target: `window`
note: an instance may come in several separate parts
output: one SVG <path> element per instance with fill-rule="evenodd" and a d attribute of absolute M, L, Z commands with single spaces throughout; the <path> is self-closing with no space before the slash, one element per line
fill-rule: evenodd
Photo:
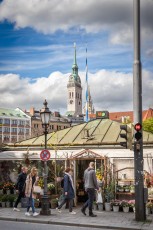
<path fill-rule="evenodd" d="M 12 128 L 11 131 L 12 129 L 12 133 L 17 133 L 17 128 Z"/>
<path fill-rule="evenodd" d="M 72 93 L 72 98 L 73 96 L 73 91 Z"/>
<path fill-rule="evenodd" d="M 17 120 L 12 120 L 12 124 L 15 125 L 17 125 Z"/>
<path fill-rule="evenodd" d="M 38 124 L 34 124 L 34 128 L 38 128 L 40 126 Z"/>
<path fill-rule="evenodd" d="M 26 129 L 26 134 L 29 134 L 29 129 Z"/>
<path fill-rule="evenodd" d="M 71 93 L 70 91 L 69 96 L 71 99 Z"/>
<path fill-rule="evenodd" d="M 10 132 L 10 128 L 8 127 L 4 127 L 4 132 Z"/>
<path fill-rule="evenodd" d="M 10 140 L 10 136 L 5 135 L 4 137 L 4 141 L 9 141 Z"/>
<path fill-rule="evenodd" d="M 4 119 L 4 124 L 10 124 L 10 119 Z"/>
<path fill-rule="evenodd" d="M 19 125 L 22 125 L 22 127 L 25 123 L 25 121 L 19 120 Z"/>
<path fill-rule="evenodd" d="M 17 141 L 17 137 L 16 136 L 12 136 L 11 138 L 11 142 L 16 142 Z"/>
<path fill-rule="evenodd" d="M 2 127 L 0 127 L 0 132 L 2 132 Z"/>
<path fill-rule="evenodd" d="M 26 121 L 26 125 L 29 126 L 30 124 L 30 122 L 28 121 Z"/>
<path fill-rule="evenodd" d="M 24 133 L 24 129 L 23 128 L 19 128 L 19 134 Z"/>
<path fill-rule="evenodd" d="M 3 119 L 0 119 L 0 124 L 3 124 Z"/>

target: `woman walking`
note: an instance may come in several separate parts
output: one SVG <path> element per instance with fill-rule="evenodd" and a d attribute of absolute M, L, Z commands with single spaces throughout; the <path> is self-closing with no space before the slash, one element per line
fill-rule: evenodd
<path fill-rule="evenodd" d="M 65 203 L 68 202 L 69 206 L 69 210 L 70 214 L 75 214 L 77 213 L 72 210 L 73 204 L 73 200 L 75 196 L 74 189 L 73 178 L 72 180 L 73 170 L 71 168 L 67 168 L 65 171 L 64 180 L 63 192 L 64 198 L 60 205 L 59 205 L 57 209 L 59 213 L 60 212 L 62 211 L 60 210 Z"/>
<path fill-rule="evenodd" d="M 35 197 L 36 199 L 36 195 L 33 191 L 34 186 L 36 185 L 39 178 L 37 176 L 37 171 L 36 167 L 33 167 L 31 170 L 31 172 L 27 177 L 26 181 L 25 196 L 29 198 L 28 206 L 27 207 L 27 212 L 25 214 L 26 216 L 30 216 L 29 210 L 31 206 L 33 214 L 33 216 L 36 216 L 40 214 L 35 211 L 34 202 Z"/>

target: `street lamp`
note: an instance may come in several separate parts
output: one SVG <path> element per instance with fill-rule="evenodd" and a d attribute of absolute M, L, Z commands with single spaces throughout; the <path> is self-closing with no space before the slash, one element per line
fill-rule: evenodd
<path fill-rule="evenodd" d="M 44 193 L 42 199 L 41 209 L 40 214 L 43 215 L 49 215 L 51 214 L 50 210 L 48 197 L 47 192 L 47 161 L 44 161 Z M 40 111 L 40 115 L 42 123 L 42 127 L 44 128 L 45 140 L 45 149 L 47 149 L 47 137 L 48 131 L 47 131 L 49 124 L 50 117 L 51 113 L 48 107 L 47 106 L 48 102 L 47 104 L 46 98 L 44 102 L 43 105 L 44 103 L 44 109 L 43 107 Z"/>

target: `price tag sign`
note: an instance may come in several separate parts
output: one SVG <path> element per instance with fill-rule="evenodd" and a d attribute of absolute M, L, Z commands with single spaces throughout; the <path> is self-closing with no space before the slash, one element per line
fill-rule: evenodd
<path fill-rule="evenodd" d="M 45 149 L 41 151 L 40 156 L 40 157 L 42 161 L 48 161 L 50 158 L 50 154 L 49 150 Z"/>

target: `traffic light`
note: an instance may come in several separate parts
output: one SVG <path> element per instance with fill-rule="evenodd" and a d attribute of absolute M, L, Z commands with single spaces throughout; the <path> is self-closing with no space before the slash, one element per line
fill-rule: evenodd
<path fill-rule="evenodd" d="M 136 131 L 135 135 L 135 139 L 138 141 L 142 138 L 142 132 L 141 134 L 142 125 L 140 123 L 136 123 L 134 127 L 134 128 Z"/>
<path fill-rule="evenodd" d="M 120 137 L 125 139 L 125 140 L 124 142 L 120 142 L 120 145 L 124 147 L 124 148 L 131 149 L 132 149 L 132 129 L 127 125 L 120 125 L 120 131 L 121 129 L 120 136 Z"/>

